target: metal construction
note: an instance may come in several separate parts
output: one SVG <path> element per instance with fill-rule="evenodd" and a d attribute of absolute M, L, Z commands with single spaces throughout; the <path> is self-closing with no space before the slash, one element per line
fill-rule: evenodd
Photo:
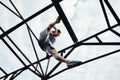
<path fill-rule="evenodd" d="M 83 45 L 89 46 L 89 45 L 93 46 L 95 45 L 100 46 L 104 45 L 111 46 L 120 46 L 120 41 L 118 42 L 105 42 L 100 39 L 99 36 L 100 35 L 108 31 L 110 31 L 119 37 L 120 37 L 120 33 L 114 30 L 114 28 L 119 27 L 120 27 L 120 19 L 109 2 L 109 0 L 99 0 L 101 7 L 102 10 L 108 27 L 106 29 L 95 34 L 90 36 L 87 38 L 81 41 L 78 41 L 78 40 L 67 18 L 60 4 L 59 3 L 63 0 L 50 0 L 53 2 L 42 9 L 25 19 L 23 17 L 12 1 L 13 0 L 9 0 L 12 5 L 16 11 L 15 13 L 12 9 L 11 9 L 4 3 L 1 1 L 0 0 L 0 5 L 1 5 L 9 10 L 9 11 L 22 20 L 21 22 L 14 26 L 9 29 L 10 30 L 4 31 L 4 29 L 1 25 L 0 28 L 1 32 L 2 30 L 2 34 L 0 34 L 0 39 L 11 51 L 16 58 L 22 63 L 24 67 L 20 67 L 22 68 L 16 70 L 9 73 L 4 70 L 4 69 L 5 68 L 0 66 L 0 72 L 1 72 L 5 75 L 1 76 L 0 75 L 0 80 L 13 80 L 25 71 L 28 70 L 35 74 L 34 75 L 38 76 L 41 80 L 48 80 L 61 73 L 62 73 L 67 70 L 71 69 L 73 68 L 65 68 L 57 72 L 54 71 L 61 65 L 61 62 L 57 63 L 49 72 L 48 70 L 50 63 L 51 57 L 53 56 L 48 56 L 41 59 L 39 59 L 38 54 L 36 51 L 36 46 L 35 46 L 31 36 L 34 36 L 34 40 L 35 38 L 37 42 L 38 40 L 36 36 L 30 27 L 27 23 L 29 21 L 36 17 L 45 11 L 51 8 L 51 7 L 55 7 L 55 8 L 58 13 L 58 14 L 61 18 L 69 34 L 74 43 L 67 47 L 59 51 L 59 52 L 61 55 L 67 51 L 65 50 L 70 50 L 62 57 L 67 57 L 71 54 L 74 49 Z M 21 49 L 15 43 L 9 35 L 10 34 L 16 30 L 24 24 L 25 24 L 28 30 L 29 35 L 36 57 L 37 61 L 35 62 L 31 62 L 29 59 Z M 111 52 L 105 53 L 105 54 L 94 58 L 83 62 L 80 66 L 84 65 L 85 64 L 110 55 L 113 54 L 120 52 L 120 49 L 118 49 Z M 108 16 L 106 12 L 105 6 L 107 6 L 107 7 L 111 13 L 114 17 L 117 23 L 111 26 L 109 21 Z M 26 60 L 30 64 L 26 64 L 24 61 L 11 46 L 4 38 L 7 38 L 21 54 Z M 46 60 L 48 61 L 47 64 L 45 72 L 42 67 L 41 62 L 45 61 Z M 86 42 L 91 39 L 93 38 L 95 38 L 99 41 L 97 42 Z"/>

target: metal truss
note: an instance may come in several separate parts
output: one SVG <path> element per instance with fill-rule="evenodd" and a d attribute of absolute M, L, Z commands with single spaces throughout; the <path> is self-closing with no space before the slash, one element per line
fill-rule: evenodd
<path fill-rule="evenodd" d="M 29 21 L 36 17 L 42 13 L 43 13 L 47 10 L 54 6 L 56 9 L 56 10 L 60 16 L 67 30 L 70 35 L 72 40 L 73 40 L 74 44 L 71 45 L 59 51 L 60 54 L 61 52 L 61 56 L 67 50 L 69 50 L 64 57 L 66 58 L 67 57 L 71 54 L 74 49 L 83 45 L 92 45 L 90 46 L 99 45 L 97 46 L 108 45 L 108 46 L 111 45 L 120 46 L 120 42 L 106 42 L 102 41 L 99 37 L 99 35 L 104 33 L 108 31 L 110 31 L 119 37 L 120 37 L 120 33 L 114 30 L 115 27 L 119 27 L 120 25 L 120 20 L 116 13 L 112 7 L 108 0 L 99 0 L 101 5 L 101 7 L 103 11 L 104 16 L 108 27 L 104 30 L 97 33 L 83 40 L 79 41 L 78 40 L 67 18 L 60 4 L 59 3 L 63 0 L 50 0 L 53 2 L 44 8 L 35 13 L 29 17 L 25 19 L 23 17 L 12 1 L 13 0 L 9 0 L 12 5 L 16 11 L 17 12 L 15 12 L 6 5 L 1 1 L 0 0 L 0 4 L 6 8 L 15 15 L 23 21 L 19 23 L 8 30 L 6 31 L 5 32 L 1 25 L 0 28 L 1 32 L 2 30 L 2 34 L 0 34 L 0 38 L 3 42 L 12 52 L 17 59 L 22 63 L 24 67 L 21 68 L 10 73 L 7 72 L 3 69 L 5 68 L 0 67 L 0 71 L 4 74 L 4 76 L 0 76 L 0 79 L 3 80 L 13 80 L 23 72 L 27 70 L 31 71 L 32 72 L 42 80 L 47 80 L 67 70 L 72 69 L 70 68 L 66 68 L 61 70 L 57 72 L 54 71 L 61 65 L 61 62 L 57 63 L 49 72 L 48 70 L 50 62 L 52 56 L 48 56 L 41 59 L 39 59 L 38 54 L 36 50 L 36 48 L 33 41 L 32 36 L 38 41 L 37 37 L 36 36 L 32 30 L 27 23 Z M 37 61 L 33 63 L 34 62 L 31 62 L 25 54 L 26 53 L 22 52 L 20 48 L 14 42 L 10 37 L 9 34 L 11 33 L 23 25 L 25 24 L 27 27 L 27 28 L 32 45 L 36 56 Z M 80 66 L 82 65 L 96 60 L 110 55 L 113 54 L 120 52 L 120 49 L 118 49 L 100 56 L 93 58 L 89 60 L 84 61 Z M 111 13 L 114 17 L 117 23 L 111 26 L 106 12 L 105 5 L 107 6 Z M 19 57 L 19 56 L 11 46 L 4 38 L 5 36 L 15 47 L 21 54 L 29 63 L 29 65 L 28 65 L 24 62 L 22 58 Z M 44 72 L 41 63 L 42 62 L 45 60 L 48 60 L 46 68 L 46 69 Z M 89 40 L 93 38 L 94 38 L 99 42 L 86 42 Z"/>

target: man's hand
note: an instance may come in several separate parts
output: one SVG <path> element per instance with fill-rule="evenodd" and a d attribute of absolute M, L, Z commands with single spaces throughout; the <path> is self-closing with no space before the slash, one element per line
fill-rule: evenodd
<path fill-rule="evenodd" d="M 56 23 L 60 23 L 61 19 L 60 16 L 58 16 L 55 22 Z"/>
<path fill-rule="evenodd" d="M 55 24 L 60 23 L 61 19 L 60 20 L 60 16 L 58 16 L 55 22 L 51 23 L 48 27 L 47 30 L 48 28 L 48 32 L 50 32 L 52 27 L 53 29 L 54 27 L 55 31 L 57 30 L 55 26 Z"/>

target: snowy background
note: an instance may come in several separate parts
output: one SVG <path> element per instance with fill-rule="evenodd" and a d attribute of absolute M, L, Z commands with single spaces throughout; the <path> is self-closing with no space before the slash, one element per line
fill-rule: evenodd
<path fill-rule="evenodd" d="M 65 0 L 59 3 L 62 7 L 78 39 L 78 41 L 80 41 L 103 30 L 108 28 L 105 19 L 100 5 L 99 0 Z M 60 74 L 49 80 L 81 80 L 79 79 L 86 80 L 120 80 L 120 61 L 119 63 L 120 57 L 120 52 L 117 53 L 112 55 L 81 66 L 71 69 Z M 73 60 L 77 60 L 86 61 L 87 60 L 103 54 L 111 52 L 115 50 L 120 49 L 120 46 L 81 46 L 77 48 L 72 52 L 72 53 L 67 59 Z M 11 33 L 9 35 L 12 39 L 32 62 L 36 62 L 36 59 L 28 34 L 27 30 L 26 25 L 22 25 L 22 26 Z M 36 12 L 40 10 L 48 5 L 52 3 L 51 0 L 12 0 L 13 2 L 20 12 L 25 19 L 27 18 Z M 55 20 L 58 15 L 55 8 L 53 7 L 48 10 L 28 22 L 28 23 L 30 27 L 38 38 L 39 36 L 40 31 L 41 31 L 46 28 L 49 24 Z M 6 46 L 2 41 L 1 39 L 0 41 L 0 67 L 2 67 L 5 71 L 9 73 L 22 67 L 24 66 L 19 62 L 19 61 Z M 9 29 L 17 24 L 23 20 L 20 19 L 0 4 L 0 25 L 5 31 Z M 58 51 L 68 46 L 73 44 L 73 42 L 68 33 L 65 27 L 62 22 L 56 26 L 60 29 L 61 29 L 62 33 L 57 39 L 57 41 L 55 45 Z M 116 35 L 113 33 L 109 31 L 108 31 L 98 36 L 104 42 L 120 42 L 120 38 Z M 39 80 L 39 77 L 38 77 L 28 70 L 26 71 L 25 71 L 17 77 L 16 76 L 15 80 Z M 109 1 L 119 17 L 120 17 L 120 0 L 109 0 Z M 44 53 L 39 47 L 36 40 L 34 39 L 33 39 L 36 47 L 39 54 L 38 55 L 40 59 L 46 56 Z M 5 37 L 4 39 L 8 42 L 17 53 L 24 61 L 26 64 L 30 64 L 23 57 L 16 48 L 12 45 L 10 41 Z M 106 8 L 109 18 L 111 26 L 116 24 L 117 23 L 106 6 Z M 15 11 L 11 4 L 10 4 L 9 0 L 0 0 L 1 1 L 14 11 Z M 52 60 L 51 67 L 53 67 L 57 62 L 53 57 Z M 99 42 L 94 38 L 91 39 L 86 42 Z M 117 31 L 118 32 L 120 32 L 120 28 L 119 26 L 113 29 Z M 61 64 L 61 66 L 58 70 L 64 67 L 65 69 L 66 65 L 65 64 Z M 47 62 L 43 62 L 42 64 L 44 68 L 45 67 Z M 3 74 L 0 70 L 0 76 L 3 76 Z M 1 30 L 0 34 L 2 34 Z"/>

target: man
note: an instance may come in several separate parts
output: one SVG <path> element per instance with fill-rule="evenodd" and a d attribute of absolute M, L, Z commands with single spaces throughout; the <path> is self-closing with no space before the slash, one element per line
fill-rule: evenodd
<path fill-rule="evenodd" d="M 62 32 L 58 29 L 57 29 L 55 25 L 61 22 L 59 21 L 61 20 L 59 16 L 55 21 L 48 26 L 45 30 L 40 33 L 39 44 L 42 50 L 46 52 L 47 54 L 51 54 L 55 59 L 61 62 L 63 62 L 67 64 L 68 68 L 79 65 L 80 63 L 81 65 L 81 61 L 72 61 L 68 60 L 61 56 L 60 56 L 56 50 L 53 45 L 55 43 L 56 39 L 56 37 L 58 37 L 61 33 Z M 52 27 L 54 30 L 55 31 L 51 31 Z"/>

